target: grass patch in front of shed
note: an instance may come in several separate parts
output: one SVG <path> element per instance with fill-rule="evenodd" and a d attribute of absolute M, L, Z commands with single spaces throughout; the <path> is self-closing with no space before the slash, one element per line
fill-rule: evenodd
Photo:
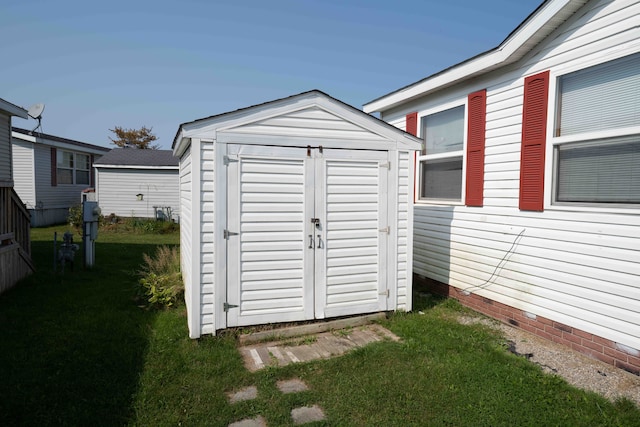
<path fill-rule="evenodd" d="M 543 373 L 540 368 L 508 352 L 498 333 L 482 325 L 460 325 L 456 320 L 462 308 L 457 302 L 429 296 L 416 296 L 413 313 L 395 313 L 382 323 L 403 340 L 377 342 L 336 358 L 250 372 L 245 369 L 233 334 L 189 340 L 184 305 L 166 311 L 150 311 L 137 308 L 134 298 L 137 277 L 133 273 L 141 266 L 143 253 L 152 253 L 159 244 L 178 244 L 178 235 L 129 235 L 121 233 L 101 233 L 97 241 L 96 268 L 53 275 L 51 269 L 53 228 L 33 230 L 33 250 L 38 272 L 0 297 L 0 378 L 0 425 L 203 425 L 224 426 L 242 419 L 263 416 L 268 425 L 292 425 L 291 409 L 304 406 L 320 405 L 328 420 L 313 425 L 454 425 L 458 426 L 567 425 L 637 426 L 640 410 L 627 399 L 613 404 L 600 396 L 573 388 L 557 377 Z M 250 386 L 257 386 L 257 398 L 237 403 L 229 403 L 227 393 Z M 277 389 L 278 381 L 300 378 L 309 389 L 298 393 L 284 394 Z"/>

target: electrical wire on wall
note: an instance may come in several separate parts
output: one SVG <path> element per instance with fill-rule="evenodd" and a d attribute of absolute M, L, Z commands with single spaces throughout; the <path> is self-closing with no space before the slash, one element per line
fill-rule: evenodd
<path fill-rule="evenodd" d="M 521 239 L 526 229 L 522 229 L 516 236 L 510 247 L 496 266 L 493 271 L 490 277 L 486 281 L 479 285 L 470 286 L 466 288 L 460 289 L 455 288 L 457 292 L 460 293 L 470 294 L 478 290 L 483 289 L 490 285 L 492 280 L 497 274 L 504 266 L 508 260 L 508 259 Z"/>

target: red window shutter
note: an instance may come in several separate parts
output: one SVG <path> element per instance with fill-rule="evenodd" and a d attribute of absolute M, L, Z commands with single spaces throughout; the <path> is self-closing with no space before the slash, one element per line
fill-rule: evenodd
<path fill-rule="evenodd" d="M 94 177 L 95 171 L 93 166 L 94 164 L 94 156 L 92 153 L 90 156 L 90 187 L 94 187 L 95 181 L 95 175 Z"/>
<path fill-rule="evenodd" d="M 417 124 L 418 114 L 417 112 L 413 112 L 406 115 L 406 132 L 407 132 L 415 136 L 417 136 Z"/>
<path fill-rule="evenodd" d="M 467 122 L 468 129 L 467 134 L 466 167 L 466 181 L 465 202 L 467 206 L 483 206 L 484 168 L 485 146 L 486 116 L 486 90 L 482 90 L 468 95 Z"/>
<path fill-rule="evenodd" d="M 524 97 L 522 127 L 522 137 L 520 171 L 520 189 L 519 206 L 520 210 L 543 211 L 544 203 L 544 172 L 548 100 L 549 70 L 526 78 L 524 84 Z"/>
<path fill-rule="evenodd" d="M 57 186 L 57 152 L 55 147 L 51 147 L 50 149 L 51 155 L 51 186 Z"/>

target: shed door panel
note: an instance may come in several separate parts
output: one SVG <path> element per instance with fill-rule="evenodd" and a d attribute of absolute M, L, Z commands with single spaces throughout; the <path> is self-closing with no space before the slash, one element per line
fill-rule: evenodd
<path fill-rule="evenodd" d="M 309 166 L 304 150 L 287 148 L 229 145 L 228 230 L 240 233 L 227 239 L 228 291 L 228 302 L 239 307 L 228 310 L 228 326 L 237 326 L 275 322 L 304 320 L 313 318 L 313 297 L 305 294 L 311 291 L 305 284 L 312 280 L 313 262 L 305 252 L 305 218 L 310 218 L 309 193 L 308 188 L 313 186 L 307 181 L 309 174 L 306 170 Z"/>
<path fill-rule="evenodd" d="M 232 232 L 227 241 L 227 300 L 233 307 L 228 310 L 227 326 L 235 326 L 303 320 L 386 310 L 386 234 L 380 231 L 386 224 L 387 199 L 386 195 L 387 169 L 380 166 L 387 160 L 387 153 L 349 150 L 326 150 L 229 144 L 227 229 Z M 317 226 L 311 219 L 318 219 Z"/>
<path fill-rule="evenodd" d="M 316 249 L 316 317 L 329 317 L 386 310 L 386 271 L 384 264 L 387 238 L 379 231 L 386 226 L 386 186 L 388 169 L 380 166 L 386 164 L 387 152 L 342 150 L 325 150 L 317 165 L 316 176 L 316 210 L 324 227 L 324 240 L 320 250 Z"/>

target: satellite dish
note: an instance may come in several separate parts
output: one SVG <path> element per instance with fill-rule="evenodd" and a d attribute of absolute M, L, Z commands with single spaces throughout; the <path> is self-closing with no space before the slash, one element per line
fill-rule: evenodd
<path fill-rule="evenodd" d="M 43 103 L 38 103 L 28 108 L 28 115 L 33 118 L 36 119 L 40 119 L 44 110 L 45 106 Z"/>
<path fill-rule="evenodd" d="M 33 118 L 37 120 L 38 120 L 38 125 L 29 133 L 32 134 L 36 129 L 41 128 L 41 124 L 42 114 L 44 110 L 45 106 L 43 103 L 38 103 L 28 108 L 28 115 Z"/>

